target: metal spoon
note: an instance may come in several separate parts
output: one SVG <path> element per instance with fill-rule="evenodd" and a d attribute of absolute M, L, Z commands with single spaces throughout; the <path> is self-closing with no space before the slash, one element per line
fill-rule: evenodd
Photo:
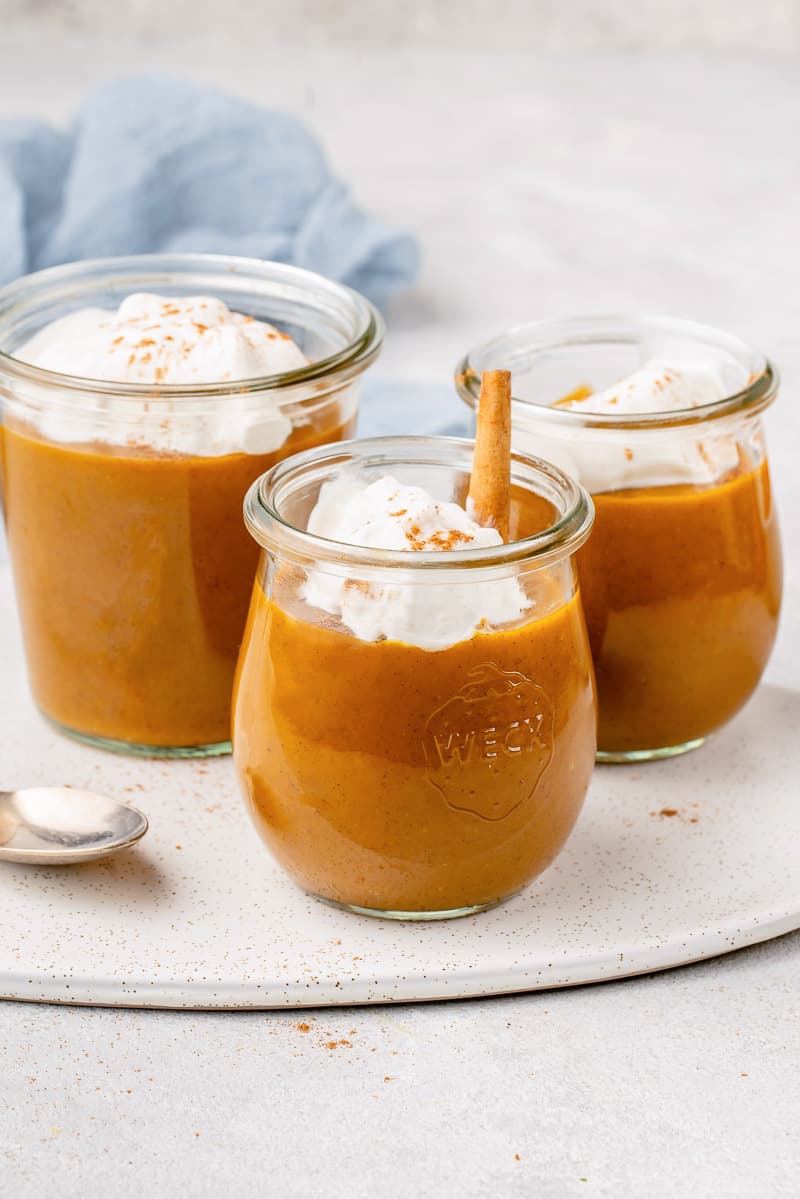
<path fill-rule="evenodd" d="M 148 830 L 148 820 L 141 811 L 87 791 L 64 787 L 38 787 L 12 791 L 0 791 L 0 861 L 45 865 L 64 865 L 92 861 L 134 844 Z"/>

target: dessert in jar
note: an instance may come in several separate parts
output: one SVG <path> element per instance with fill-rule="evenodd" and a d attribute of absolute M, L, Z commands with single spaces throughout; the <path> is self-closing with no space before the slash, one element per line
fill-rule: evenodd
<path fill-rule="evenodd" d="M 513 438 L 515 446 L 559 464 L 590 490 L 596 509 L 595 528 L 577 563 L 597 676 L 600 760 L 623 761 L 662 757 L 692 749 L 731 719 L 753 692 L 766 665 L 777 631 L 782 581 L 779 533 L 760 417 L 775 397 L 778 382 L 773 367 L 760 353 L 726 333 L 677 319 L 599 317 L 547 322 L 517 328 L 472 351 L 458 367 L 457 386 L 464 399 L 477 402 L 477 373 L 499 361 L 514 368 Z"/>
<path fill-rule="evenodd" d="M 483 910 L 515 893 L 545 869 L 567 839 L 582 805 L 594 762 L 596 712 L 592 664 L 572 559 L 591 526 L 591 504 L 586 495 L 556 468 L 516 454 L 512 462 L 507 542 L 465 502 L 473 444 L 441 438 L 381 438 L 310 451 L 282 463 L 251 487 L 245 506 L 247 526 L 263 550 L 233 692 L 234 760 L 251 817 L 274 856 L 305 891 L 347 909 L 399 918 L 434 919 Z"/>
<path fill-rule="evenodd" d="M 204 255 L 159 255 L 73 264 L 24 278 L 0 291 L 1 480 L 3 505 L 31 687 L 41 712 L 63 731 L 108 748 L 160 755 L 190 755 L 230 751 L 230 700 L 233 675 L 258 555 L 241 522 L 241 503 L 252 481 L 282 457 L 351 435 L 357 417 L 358 377 L 380 350 L 382 323 L 370 304 L 356 293 L 307 272 L 282 265 Z"/>

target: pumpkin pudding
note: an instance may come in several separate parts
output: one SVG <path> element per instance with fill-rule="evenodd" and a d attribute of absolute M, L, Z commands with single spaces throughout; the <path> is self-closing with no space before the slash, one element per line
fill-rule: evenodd
<path fill-rule="evenodd" d="M 58 726 L 86 737 L 154 748 L 228 746 L 231 688 L 259 553 L 241 525 L 241 501 L 254 477 L 287 453 L 344 437 L 352 430 L 354 419 L 342 424 L 334 421 L 293 431 L 279 452 L 205 457 L 96 443 L 69 447 L 43 439 L 28 427 L 11 424 L 0 430 L 2 494 L 31 688 L 40 711 Z"/>
<path fill-rule="evenodd" d="M 597 677 L 599 760 L 620 761 L 666 756 L 696 747 L 741 709 L 759 682 L 775 640 L 781 600 L 781 558 L 779 534 L 759 416 L 776 394 L 775 374 L 767 362 L 733 338 L 683 322 L 648 320 L 633 323 L 599 318 L 594 329 L 590 322 L 564 322 L 559 331 L 536 325 L 519 333 L 518 351 L 529 362 L 524 394 L 515 414 L 515 442 L 555 462 L 583 483 L 594 499 L 596 518 L 591 537 L 578 556 L 578 571 Z M 593 388 L 592 375 L 607 376 L 615 358 L 629 358 L 633 348 L 645 358 L 639 366 L 604 388 Z"/>
<path fill-rule="evenodd" d="M 389 438 L 351 445 L 345 473 L 341 459 L 330 478 L 317 451 L 277 468 L 250 491 L 246 509 L 249 527 L 264 548 L 236 677 L 233 723 L 234 759 L 253 822 L 276 858 L 304 890 L 333 903 L 368 913 L 427 919 L 479 910 L 510 896 L 545 869 L 562 847 L 583 803 L 594 760 L 596 715 L 591 661 L 571 556 L 591 525 L 587 500 L 558 473 L 516 457 L 510 497 L 510 541 L 504 546 L 496 529 L 479 526 L 459 503 L 434 499 L 426 487 L 438 483 L 439 495 L 462 496 L 471 447 L 466 442 Z M 310 516 L 306 477 L 318 480 Z M 565 518 L 561 533 L 551 533 L 557 514 Z"/>
<path fill-rule="evenodd" d="M 253 479 L 287 455 L 348 436 L 354 427 L 357 399 L 353 384 L 332 375 L 304 384 L 301 376 L 314 368 L 292 338 L 267 322 L 241 315 L 213 296 L 167 296 L 139 293 L 127 296 L 117 310 L 84 307 L 50 323 L 14 351 L 15 377 L 0 433 L 0 482 L 31 686 L 40 711 L 63 730 L 108 747 L 153 753 L 189 754 L 230 750 L 230 691 L 259 552 L 241 525 L 241 503 Z"/>
<path fill-rule="evenodd" d="M 696 432 L 655 445 L 632 437 L 629 444 L 580 467 L 595 502 L 596 522 L 592 537 L 579 554 L 578 562 L 598 685 L 600 751 L 613 756 L 691 746 L 729 721 L 756 688 L 776 637 L 781 593 L 780 542 L 766 459 L 759 438 L 740 438 L 731 431 L 699 438 Z M 724 399 L 727 390 L 718 372 L 703 364 L 672 365 L 650 364 L 602 392 L 569 399 L 559 406 L 588 414 L 691 410 Z"/>

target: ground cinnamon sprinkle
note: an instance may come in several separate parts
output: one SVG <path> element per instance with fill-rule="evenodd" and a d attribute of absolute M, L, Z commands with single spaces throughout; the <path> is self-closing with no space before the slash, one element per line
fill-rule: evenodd
<path fill-rule="evenodd" d="M 310 1031 L 311 1026 L 306 1022 L 301 1022 L 296 1025 L 297 1030 L 301 1032 L 306 1033 Z"/>
<path fill-rule="evenodd" d="M 443 550 L 452 550 L 457 544 L 467 542 L 470 540 L 469 536 L 458 530 L 453 529 L 445 533 L 437 531 L 430 535 L 430 542 L 436 549 Z"/>
<path fill-rule="evenodd" d="M 459 530 L 436 530 L 426 539 L 418 525 L 413 525 L 410 529 L 405 531 L 405 536 L 413 551 L 423 551 L 429 549 L 444 551 L 451 550 L 461 543 L 468 543 L 471 539 L 468 535 Z"/>
<path fill-rule="evenodd" d="M 412 549 L 419 550 L 424 546 L 424 540 L 421 534 L 421 528 L 417 525 L 413 525 L 410 530 L 406 530 L 405 533 L 406 539 L 410 542 Z"/>
<path fill-rule="evenodd" d="M 652 811 L 650 815 L 661 819 L 679 817 L 682 822 L 687 823 L 699 823 L 699 816 L 695 815 L 691 815 L 684 809 L 678 809 L 669 807 L 665 807 L 657 811 Z M 698 805 L 691 805 L 696 808 Z"/>

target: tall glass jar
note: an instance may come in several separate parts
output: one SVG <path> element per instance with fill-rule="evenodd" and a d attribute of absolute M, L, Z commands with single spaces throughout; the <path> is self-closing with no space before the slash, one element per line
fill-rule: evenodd
<path fill-rule="evenodd" d="M 103 748 L 160 756 L 190 756 L 230 751 L 230 693 L 258 553 L 241 525 L 241 501 L 254 478 L 289 453 L 351 435 L 357 418 L 358 378 L 379 353 L 384 326 L 363 296 L 309 272 L 278 264 L 209 255 L 179 253 L 77 263 L 27 276 L 0 291 L 0 394 L 2 398 L 2 498 L 32 692 L 41 712 L 63 731 Z M 293 337 L 310 362 L 283 374 L 223 383 L 180 385 L 108 383 L 29 366 L 14 355 L 34 334 L 58 318 L 85 307 L 115 309 L 126 296 L 137 292 L 218 297 L 235 311 L 272 324 Z"/>
<path fill-rule="evenodd" d="M 520 326 L 470 351 L 457 368 L 457 391 L 473 408 L 478 400 L 480 371 L 501 366 L 514 372 L 513 442 L 519 449 L 539 454 L 569 471 L 591 492 L 596 508 L 595 529 L 579 557 L 580 580 L 597 675 L 599 711 L 599 760 L 624 761 L 664 757 L 695 748 L 739 711 L 759 682 L 776 636 L 782 583 L 779 535 L 760 416 L 777 395 L 776 370 L 759 352 L 727 333 L 686 321 L 662 318 L 586 317 Z M 652 362 L 711 366 L 730 388 L 725 398 L 698 407 L 636 415 L 599 414 L 556 406 L 559 400 L 601 390 Z"/>
<path fill-rule="evenodd" d="M 233 717 L 234 760 L 251 816 L 278 861 L 304 890 L 335 905 L 367 914 L 422 920 L 462 915 L 489 907 L 512 895 L 545 869 L 562 847 L 580 811 L 594 763 L 596 711 L 593 672 L 573 560 L 592 527 L 592 505 L 584 492 L 555 467 L 521 455 L 513 456 L 511 534 L 508 545 L 442 552 L 368 549 L 309 534 L 307 521 L 323 484 L 348 472 L 367 483 L 385 477 L 422 488 L 436 499 L 464 501 L 474 446 L 458 439 L 390 437 L 310 450 L 278 465 L 252 486 L 245 501 L 245 523 L 263 551 L 237 672 Z"/>

